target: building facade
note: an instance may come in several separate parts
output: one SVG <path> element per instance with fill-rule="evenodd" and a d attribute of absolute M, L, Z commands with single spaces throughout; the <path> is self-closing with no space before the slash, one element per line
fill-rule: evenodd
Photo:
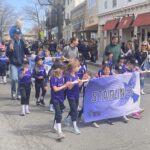
<path fill-rule="evenodd" d="M 100 0 L 87 0 L 86 7 L 85 23 L 86 39 L 90 39 L 92 38 L 97 39 L 98 27 L 98 10 L 100 9 L 98 9 L 100 2 L 101 4 Z"/>
<path fill-rule="evenodd" d="M 78 38 L 82 40 L 85 39 L 85 31 L 84 33 L 85 29 L 85 15 L 86 1 L 85 1 L 81 3 L 71 11 L 71 16 L 72 32 L 72 36 L 78 37 Z"/>
<path fill-rule="evenodd" d="M 64 18 L 63 33 L 63 37 L 66 41 L 70 41 L 69 40 L 72 36 L 73 28 L 71 22 L 71 11 L 81 3 L 86 0 L 65 0 L 65 5 L 64 14 Z"/>
<path fill-rule="evenodd" d="M 150 38 L 150 1 L 148 0 L 101 0 L 101 2 L 99 6 L 99 10 L 98 15 L 99 13 L 99 18 L 98 35 L 100 39 L 100 49 L 102 54 L 103 52 L 105 47 L 109 42 L 110 44 L 110 40 L 113 35 L 118 35 L 120 42 L 127 42 L 128 40 L 132 40 L 137 39 L 140 43 L 144 40 L 148 40 L 148 38 Z"/>

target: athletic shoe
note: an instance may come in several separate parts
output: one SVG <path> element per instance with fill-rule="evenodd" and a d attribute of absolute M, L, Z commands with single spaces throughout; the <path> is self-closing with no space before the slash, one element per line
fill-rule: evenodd
<path fill-rule="evenodd" d="M 21 113 L 20 116 L 25 116 L 25 113 Z"/>
<path fill-rule="evenodd" d="M 36 105 L 39 106 L 40 104 L 40 102 L 38 101 L 36 101 Z"/>
<path fill-rule="evenodd" d="M 77 135 L 81 134 L 80 129 L 79 131 L 78 127 L 74 128 L 73 128 L 72 132 Z"/>
<path fill-rule="evenodd" d="M 65 136 L 63 132 L 59 133 L 58 134 L 57 140 L 61 140 L 61 139 L 65 138 Z"/>
<path fill-rule="evenodd" d="M 44 99 L 41 99 L 40 102 L 41 105 L 44 106 L 45 106 L 45 104 Z"/>
<path fill-rule="evenodd" d="M 101 126 L 99 125 L 95 122 L 92 123 L 93 127 L 98 128 Z"/>
<path fill-rule="evenodd" d="M 145 95 L 145 94 L 143 90 L 141 90 L 141 95 Z"/>
<path fill-rule="evenodd" d="M 14 92 L 12 95 L 12 100 L 16 100 L 16 94 Z"/>
<path fill-rule="evenodd" d="M 28 110 L 26 110 L 26 114 L 30 114 L 30 111 Z"/>
<path fill-rule="evenodd" d="M 129 121 L 130 120 L 126 117 L 128 116 L 123 116 L 122 118 L 124 123 L 128 123 Z"/>
<path fill-rule="evenodd" d="M 18 95 L 17 98 L 19 100 L 21 100 L 21 95 Z"/>
<path fill-rule="evenodd" d="M 54 112 L 54 109 L 52 104 L 49 105 L 49 110 L 50 112 Z"/>
<path fill-rule="evenodd" d="M 136 119 L 140 119 L 141 117 L 139 113 L 137 111 L 136 113 L 132 113 L 131 116 L 132 118 Z"/>
<path fill-rule="evenodd" d="M 105 121 L 110 125 L 114 125 L 114 123 L 109 119 Z"/>

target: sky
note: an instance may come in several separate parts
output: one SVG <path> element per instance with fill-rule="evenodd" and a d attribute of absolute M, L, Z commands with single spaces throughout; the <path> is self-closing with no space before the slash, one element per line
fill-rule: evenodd
<path fill-rule="evenodd" d="M 6 2 L 10 5 L 14 7 L 15 9 L 16 7 L 16 12 L 21 14 L 20 18 L 21 17 L 22 17 L 21 11 L 22 13 L 22 8 L 27 5 L 29 5 L 30 1 L 31 0 L 3 0 Z M 23 21 L 23 26 L 22 31 L 25 32 L 29 29 L 32 28 L 33 24 L 32 22 L 27 21 Z M 20 19 L 19 17 L 18 19 Z"/>

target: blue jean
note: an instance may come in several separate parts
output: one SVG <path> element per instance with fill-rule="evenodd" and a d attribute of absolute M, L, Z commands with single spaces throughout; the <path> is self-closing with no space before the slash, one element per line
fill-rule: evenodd
<path fill-rule="evenodd" d="M 11 94 L 15 94 L 20 95 L 20 90 L 19 85 L 18 81 L 19 83 L 19 70 L 21 67 L 16 66 L 12 64 L 10 66 L 11 82 Z"/>

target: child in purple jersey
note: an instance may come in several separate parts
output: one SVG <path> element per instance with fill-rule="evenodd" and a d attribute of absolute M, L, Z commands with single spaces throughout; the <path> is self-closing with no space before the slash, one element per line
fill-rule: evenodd
<path fill-rule="evenodd" d="M 77 135 L 81 133 L 77 126 L 77 117 L 78 113 L 77 110 L 79 102 L 79 88 L 82 84 L 82 82 L 77 75 L 77 73 L 79 70 L 79 63 L 80 65 L 79 61 L 75 60 L 74 60 L 68 64 L 67 69 L 67 73 L 65 77 L 66 82 L 71 82 L 71 84 L 66 91 L 67 98 L 69 103 L 70 109 L 69 115 L 67 116 L 71 116 L 71 119 L 73 123 L 73 133 L 77 134 Z"/>
<path fill-rule="evenodd" d="M 63 72 L 61 68 L 56 68 L 58 69 L 53 70 L 51 74 L 52 74 L 51 78 L 50 79 L 51 95 L 52 102 L 55 110 L 54 125 L 54 129 L 57 131 L 58 135 L 58 139 L 61 139 L 65 137 L 65 136 L 62 131 L 61 127 L 62 113 L 63 109 L 62 111 L 64 104 L 63 105 L 65 97 L 64 94 L 65 96 L 65 89 L 69 86 L 69 82 L 67 83 L 65 83 L 65 80 L 63 76 Z"/>
<path fill-rule="evenodd" d="M 26 115 L 24 114 L 28 114 L 30 113 L 29 108 L 29 104 L 31 89 L 31 76 L 32 78 L 31 70 L 29 68 L 29 62 L 26 60 L 23 61 L 23 65 L 22 67 L 19 71 L 19 81 L 20 87 L 21 99 L 22 111 L 21 115 L 24 116 Z"/>
<path fill-rule="evenodd" d="M 46 71 L 43 65 L 43 61 L 42 58 L 41 58 L 37 56 L 35 60 L 36 64 L 35 63 L 35 67 L 33 71 L 33 76 L 35 79 L 35 92 L 36 104 L 38 105 L 42 104 L 40 105 L 45 106 L 44 98 L 46 94 L 47 88 Z M 41 95 L 40 96 L 40 91 L 42 91 Z"/>

